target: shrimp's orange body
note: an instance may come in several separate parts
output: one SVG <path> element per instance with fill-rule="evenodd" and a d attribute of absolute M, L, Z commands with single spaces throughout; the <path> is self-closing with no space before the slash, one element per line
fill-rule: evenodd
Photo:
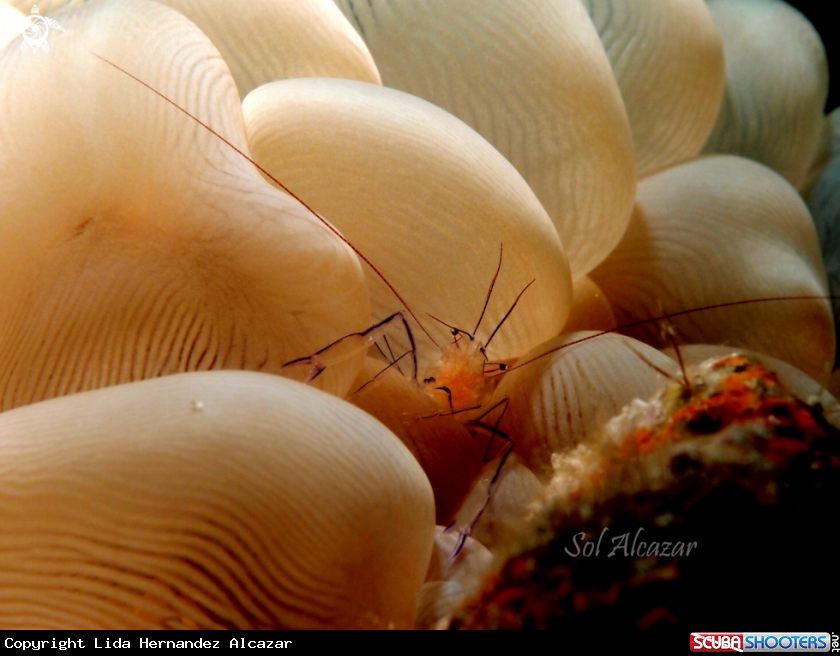
<path fill-rule="evenodd" d="M 492 390 L 493 386 L 491 379 L 486 376 L 485 371 L 486 358 L 480 344 L 474 347 L 472 343 L 465 347 L 461 347 L 461 339 L 451 344 L 442 347 L 440 360 L 429 370 L 429 377 L 425 378 L 424 385 L 426 392 L 443 407 L 450 411 L 457 412 L 479 407 Z"/>

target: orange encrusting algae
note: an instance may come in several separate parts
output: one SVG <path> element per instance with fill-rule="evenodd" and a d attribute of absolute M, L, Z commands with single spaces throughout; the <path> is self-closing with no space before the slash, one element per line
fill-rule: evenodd
<path fill-rule="evenodd" d="M 797 452 L 805 450 L 814 437 L 822 432 L 808 409 L 789 395 L 775 374 L 760 364 L 742 355 L 735 354 L 715 362 L 704 379 L 698 378 L 696 387 L 689 387 L 691 380 L 682 386 L 676 400 L 673 391 L 662 400 L 672 408 L 664 425 L 654 428 L 647 427 L 639 428 L 631 438 L 627 446 L 629 456 L 631 452 L 646 455 L 664 444 L 678 442 L 686 437 L 717 432 L 723 428 L 755 421 L 771 422 L 780 436 L 772 442 L 781 459 L 785 460 Z M 797 431 L 806 443 L 782 437 L 786 431 Z M 682 406 L 674 410 L 673 406 L 682 402 Z"/>

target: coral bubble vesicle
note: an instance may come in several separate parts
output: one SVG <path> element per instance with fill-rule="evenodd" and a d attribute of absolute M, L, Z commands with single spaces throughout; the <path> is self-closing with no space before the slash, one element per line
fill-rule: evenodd
<path fill-rule="evenodd" d="M 197 372 L 128 384 L 46 401 L 0 414 L 0 577 L 0 625 L 4 628 L 410 628 L 434 540 L 434 502 L 427 478 L 406 448 L 376 420 L 334 396 L 276 376 L 246 372 Z"/>

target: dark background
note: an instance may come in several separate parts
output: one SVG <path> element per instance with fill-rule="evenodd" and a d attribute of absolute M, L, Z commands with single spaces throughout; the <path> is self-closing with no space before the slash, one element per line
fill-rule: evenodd
<path fill-rule="evenodd" d="M 829 65 L 829 94 L 826 106 L 826 114 L 840 106 L 840 60 L 840 10 L 840 3 L 835 1 L 819 0 L 807 2 L 800 0 L 787 0 L 787 2 L 801 12 L 814 26 L 818 32 L 826 49 Z"/>

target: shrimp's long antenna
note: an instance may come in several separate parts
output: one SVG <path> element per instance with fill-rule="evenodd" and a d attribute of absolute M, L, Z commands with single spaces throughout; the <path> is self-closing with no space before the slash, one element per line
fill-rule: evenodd
<path fill-rule="evenodd" d="M 496 281 L 501 270 L 503 253 L 503 244 L 500 244 L 500 255 L 497 269 L 491 281 L 483 308 L 473 333 L 473 335 L 477 334 L 479 328 L 484 316 L 490 300 L 494 287 Z"/>
<path fill-rule="evenodd" d="M 361 259 L 368 265 L 371 269 L 385 284 L 405 308 L 429 339 L 440 349 L 440 346 L 422 324 L 403 298 L 393 286 L 369 259 L 322 216 L 284 184 L 240 149 L 218 132 L 146 82 L 121 67 L 91 50 L 91 54 L 139 83 L 190 118 L 216 137 L 258 169 L 262 173 L 299 203 L 323 224 L 330 231 L 344 243 Z"/>
<path fill-rule="evenodd" d="M 476 335 L 487 309 L 497 279 L 501 270 L 503 251 L 503 243 L 500 246 L 500 255 L 498 265 L 489 287 L 483 308 L 475 328 L 471 333 L 462 329 L 451 325 L 431 314 L 427 313 L 429 317 L 441 324 L 449 328 L 456 337 L 459 333 L 467 335 L 470 341 L 474 341 Z"/>
<path fill-rule="evenodd" d="M 694 313 L 736 306 L 770 302 L 817 300 L 840 300 L 840 296 L 826 295 L 805 295 L 803 296 L 791 296 L 741 300 L 699 307 L 666 314 L 661 316 L 642 320 L 593 334 L 555 347 L 530 359 L 499 371 L 488 373 L 489 377 L 501 376 L 530 364 L 563 349 L 598 338 L 602 336 L 664 320 L 668 320 Z"/>
<path fill-rule="evenodd" d="M 527 290 L 537 279 L 532 279 L 519 294 L 507 312 L 491 334 L 483 348 L 486 350 L 495 335 L 503 325 L 514 309 L 522 296 Z"/>

